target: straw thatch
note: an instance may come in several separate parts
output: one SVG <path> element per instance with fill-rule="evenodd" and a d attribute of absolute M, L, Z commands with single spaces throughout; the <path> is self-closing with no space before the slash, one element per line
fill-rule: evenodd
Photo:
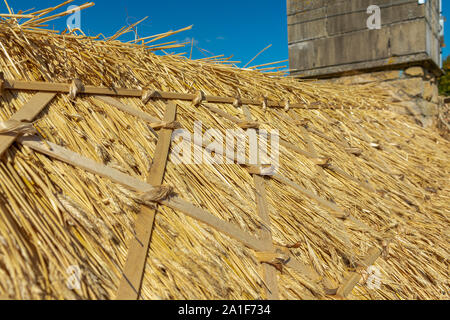
<path fill-rule="evenodd" d="M 339 219 L 323 206 L 276 179 L 265 179 L 274 244 L 286 247 L 294 259 L 312 267 L 321 276 L 318 282 L 295 270 L 285 266 L 277 273 L 281 299 L 337 299 L 326 289 L 338 287 L 351 271 L 364 272 L 356 265 L 374 246 L 384 253 L 375 263 L 381 273 L 381 288 L 370 290 L 364 276 L 348 298 L 359 299 L 448 299 L 449 181 L 448 142 L 433 131 L 421 128 L 409 118 L 391 111 L 388 97 L 375 88 L 298 81 L 206 61 L 194 61 L 175 55 L 157 56 L 142 44 L 123 43 L 115 39 L 105 40 L 46 31 L 32 22 L 45 23 L 34 16 L 28 25 L 13 18 L 0 22 L 0 67 L 6 79 L 70 83 L 76 77 L 85 85 L 146 89 L 194 94 L 201 90 L 208 95 L 246 98 L 261 101 L 265 96 L 272 101 L 289 101 L 303 104 L 305 108 L 279 109 L 250 106 L 251 113 L 262 129 L 278 129 L 285 142 L 280 149 L 280 174 L 316 195 L 337 205 L 355 219 Z M 141 206 L 138 195 L 115 183 L 41 154 L 15 143 L 0 162 L 0 296 L 18 299 L 114 299 Z M 209 227 L 165 206 L 159 205 L 140 297 L 144 299 L 257 299 L 265 297 L 265 285 L 255 253 L 238 242 Z M 60 93 L 39 116 L 35 125 L 42 138 L 142 180 L 147 179 L 157 140 L 145 121 L 121 111 L 92 96 L 80 95 L 74 99 Z M 264 222 L 258 217 L 252 176 L 240 165 L 177 165 L 168 161 L 164 184 L 172 186 L 180 197 L 257 236 Z M 195 121 L 202 121 L 204 129 L 213 128 L 223 131 L 239 125 L 201 106 L 196 107 L 189 101 L 173 101 L 178 105 L 177 122 L 192 132 Z M 28 101 L 34 92 L 5 90 L 1 96 L 0 121 L 7 120 Z M 117 98 L 158 119 L 163 119 L 166 100 L 150 100 L 146 105 L 138 98 Z M 83 274 L 80 290 L 68 290 L 68 267 L 79 265 Z M 244 121 L 243 111 L 229 103 L 212 105 Z M 320 165 L 290 145 L 333 160 Z"/>

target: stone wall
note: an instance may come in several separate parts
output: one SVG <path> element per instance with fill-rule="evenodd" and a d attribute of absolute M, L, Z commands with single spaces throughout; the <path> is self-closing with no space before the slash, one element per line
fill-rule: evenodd
<path fill-rule="evenodd" d="M 440 107 L 440 111 L 438 116 L 437 127 L 441 135 L 441 136 L 450 141 L 450 100 L 448 97 L 443 100 L 446 100 L 444 105 Z"/>
<path fill-rule="evenodd" d="M 371 83 L 380 86 L 392 95 L 393 106 L 397 106 L 396 110 L 400 112 L 405 112 L 414 116 L 423 126 L 428 127 L 436 124 L 436 121 L 442 101 L 439 96 L 437 80 L 436 76 L 421 66 L 413 66 L 405 69 L 384 71 L 343 76 L 337 78 L 325 80 L 349 85 L 352 84 L 367 84 Z"/>

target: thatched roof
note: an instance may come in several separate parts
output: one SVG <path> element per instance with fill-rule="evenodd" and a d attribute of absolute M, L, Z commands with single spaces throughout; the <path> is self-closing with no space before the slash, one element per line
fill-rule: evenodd
<path fill-rule="evenodd" d="M 257 239 L 271 242 L 267 248 L 226 234 L 214 223 L 206 224 L 170 204 L 171 199 L 159 200 L 139 297 L 143 299 L 256 299 L 268 297 L 267 287 L 277 286 L 280 299 L 337 299 L 336 288 L 355 299 L 448 299 L 449 181 L 449 143 L 431 130 L 420 127 L 410 118 L 390 111 L 390 102 L 383 92 L 371 86 L 353 86 L 297 81 L 274 73 L 268 74 L 205 61 L 194 61 L 174 55 L 157 56 L 143 45 L 45 31 L 32 22 L 21 26 L 13 18 L 0 23 L 0 66 L 5 78 L 1 100 L 0 121 L 7 121 L 39 91 L 17 89 L 16 85 L 36 89 L 36 81 L 46 83 L 38 87 L 58 93 L 35 119 L 38 138 L 61 147 L 140 181 L 148 181 L 157 143 L 171 129 L 164 126 L 157 136 L 143 118 L 118 109 L 117 105 L 131 107 L 161 121 L 169 104 L 177 104 L 176 119 L 183 128 L 193 131 L 194 121 L 202 121 L 204 129 L 214 128 L 223 132 L 251 120 L 244 116 L 245 108 L 233 103 L 204 102 L 197 107 L 187 99 L 150 99 L 145 105 L 140 97 L 114 95 L 115 104 L 80 90 L 69 96 L 67 88 L 77 91 L 73 86 L 53 85 L 79 79 L 83 86 L 125 88 L 144 93 L 148 90 L 196 95 L 201 90 L 208 96 L 232 98 L 239 94 L 261 129 L 278 129 L 280 133 L 280 168 L 277 176 L 260 179 L 238 164 L 216 165 L 176 165 L 168 158 L 163 185 L 173 187 L 177 197 Z M 146 218 L 148 205 L 135 190 L 39 151 L 24 138 L 9 147 L 0 163 L 0 296 L 18 299 L 114 299 L 120 285 L 131 243 L 135 242 L 136 228 L 151 229 L 151 225 L 136 225 L 135 221 Z M 368 284 L 364 261 L 377 267 L 381 274 L 381 287 L 372 289 Z M 69 291 L 67 284 L 69 266 L 79 266 L 82 272 L 81 288 Z M 270 221 L 264 221 L 257 199 L 265 199 Z M 251 101 L 262 101 L 265 96 L 269 102 L 266 110 Z M 287 111 L 277 102 L 290 101 L 292 107 Z M 274 253 L 275 260 L 264 259 L 270 252 Z"/>

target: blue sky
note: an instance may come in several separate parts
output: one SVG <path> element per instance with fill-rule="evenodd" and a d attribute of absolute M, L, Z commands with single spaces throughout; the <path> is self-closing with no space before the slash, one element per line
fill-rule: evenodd
<path fill-rule="evenodd" d="M 443 56 L 444 60 L 448 55 L 450 55 L 450 9 L 450 1 L 448 0 L 444 0 L 442 1 L 443 11 L 443 15 L 448 19 L 445 23 L 445 41 L 447 45 L 447 47 L 443 48 Z"/>
<path fill-rule="evenodd" d="M 261 50 L 270 44 L 273 46 L 260 55 L 251 65 L 257 65 L 275 61 L 288 59 L 287 34 L 286 0 L 232 0 L 222 1 L 200 0 L 172 0 L 168 1 L 152 0 L 143 1 L 111 0 L 93 0 L 96 5 L 81 12 L 81 22 L 83 31 L 92 35 L 102 33 L 107 36 L 112 35 L 123 26 L 148 16 L 149 18 L 138 27 L 138 32 L 141 37 L 177 29 L 194 24 L 193 29 L 169 38 L 163 41 L 179 40 L 180 42 L 194 38 L 196 46 L 193 51 L 193 58 L 203 58 L 204 54 L 196 47 L 206 50 L 215 55 L 223 54 L 227 56 L 234 55 L 233 60 L 243 61 L 240 66 L 245 65 L 250 60 Z M 7 0 L 15 12 L 34 8 L 38 10 L 59 4 L 64 0 Z M 444 16 L 447 12 L 446 32 L 450 35 L 450 1 L 443 0 Z M 51 22 L 49 28 L 64 30 L 66 19 L 62 18 Z M 450 54 L 450 39 L 448 39 L 448 48 L 444 48 L 444 57 Z M 0 12 L 7 12 L 5 4 L 0 0 Z M 190 51 L 190 48 L 170 50 L 176 52 Z M 89 0 L 81 1 L 76 0 L 72 4 L 81 5 Z M 135 36 L 131 34 L 120 39 L 131 40 Z"/>
<path fill-rule="evenodd" d="M 96 5 L 81 12 L 81 23 L 83 32 L 95 35 L 102 33 L 107 36 L 112 35 L 127 23 L 127 14 L 129 17 L 128 22 L 133 23 L 147 16 L 150 17 L 138 27 L 139 36 L 143 37 L 185 27 L 194 24 L 193 29 L 168 38 L 163 42 L 175 40 L 184 41 L 194 37 L 197 46 L 216 55 L 223 54 L 227 56 L 234 55 L 232 60 L 242 61 L 244 65 L 266 46 L 272 43 L 272 47 L 258 57 L 253 63 L 258 64 L 288 59 L 286 0 L 232 0 L 222 1 L 200 0 L 178 0 L 162 1 L 151 0 L 143 1 L 109 0 L 92 0 Z M 38 10 L 59 4 L 64 0 L 7 0 L 15 12 L 29 9 L 34 7 Z M 65 28 L 65 17 L 50 23 L 49 27 L 61 30 Z M 194 47 L 193 54 L 194 59 L 205 57 L 200 50 Z M 8 12 L 5 4 L 0 0 L 0 12 Z M 80 1 L 76 0 L 72 4 L 80 5 L 90 0 Z M 125 40 L 134 39 L 133 34 L 120 38 Z M 190 51 L 190 48 L 171 50 L 177 52 Z"/>

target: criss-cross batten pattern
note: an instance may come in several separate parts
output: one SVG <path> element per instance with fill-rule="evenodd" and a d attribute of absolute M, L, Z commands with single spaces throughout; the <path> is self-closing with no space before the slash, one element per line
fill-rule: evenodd
<path fill-rule="evenodd" d="M 132 28 L 123 28 L 111 37 L 86 37 L 81 30 L 47 31 L 41 24 L 68 15 L 73 11 L 56 12 L 73 1 L 67 1 L 59 6 L 30 13 L 1 15 L 0 42 L 1 93 L 0 130 L 0 297 L 20 299 L 337 299 L 438 299 L 448 297 L 447 238 L 449 201 L 448 142 L 432 131 L 419 127 L 410 117 L 390 111 L 395 104 L 383 90 L 370 86 L 352 86 L 298 81 L 273 71 L 272 63 L 240 70 L 222 55 L 194 61 L 176 54 L 156 55 L 152 52 L 180 46 L 164 39 L 188 28 L 125 42 L 118 40 Z M 265 139 L 275 131 L 279 136 L 279 166 L 275 172 L 259 156 L 257 163 L 249 164 L 250 152 L 244 152 L 245 164 L 225 157 L 222 165 L 194 161 L 213 151 L 207 139 L 192 139 L 190 147 L 193 156 L 190 163 L 177 163 L 171 153 L 177 142 L 172 135 L 178 129 L 193 135 L 200 122 L 203 133 L 212 128 L 224 136 L 230 129 Z M 80 271 L 79 286 L 67 286 L 72 270 Z M 81 9 L 94 5 L 88 2 Z"/>

